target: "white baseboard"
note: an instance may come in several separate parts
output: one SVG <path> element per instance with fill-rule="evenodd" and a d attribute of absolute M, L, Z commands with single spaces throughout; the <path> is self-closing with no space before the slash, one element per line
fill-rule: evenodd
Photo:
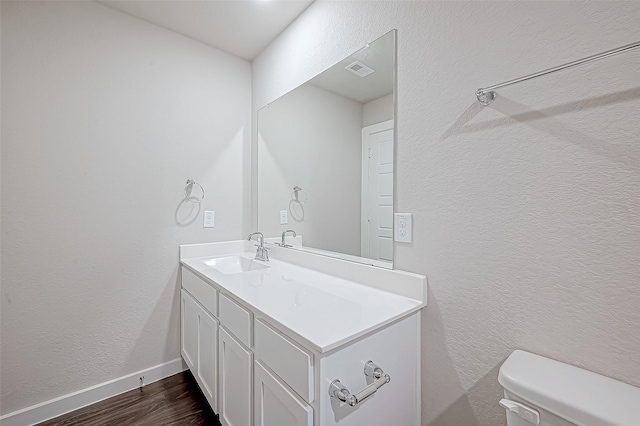
<path fill-rule="evenodd" d="M 188 369 L 181 358 L 144 370 L 75 392 L 20 410 L 10 413 L 0 417 L 0 425 L 5 426 L 27 426 L 39 423 L 120 394 L 140 387 L 140 376 L 144 375 L 144 385 L 150 384 Z"/>

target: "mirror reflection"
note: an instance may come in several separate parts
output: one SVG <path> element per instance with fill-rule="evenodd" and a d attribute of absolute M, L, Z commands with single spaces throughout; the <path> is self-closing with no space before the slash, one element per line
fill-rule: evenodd
<path fill-rule="evenodd" d="M 393 253 L 392 231 L 393 217 L 395 42 L 395 30 L 388 33 L 262 109 L 258 112 L 258 227 L 269 241 L 340 258 L 391 268 Z"/>

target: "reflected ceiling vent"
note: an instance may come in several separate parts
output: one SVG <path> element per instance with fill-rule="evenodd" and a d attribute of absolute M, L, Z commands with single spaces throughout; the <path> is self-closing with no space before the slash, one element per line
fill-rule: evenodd
<path fill-rule="evenodd" d="M 375 72 L 373 69 L 358 61 L 356 61 L 345 67 L 347 70 L 361 77 L 364 77 Z"/>

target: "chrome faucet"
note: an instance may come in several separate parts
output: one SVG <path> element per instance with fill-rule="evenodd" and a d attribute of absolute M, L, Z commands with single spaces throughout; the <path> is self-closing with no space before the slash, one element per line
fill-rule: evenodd
<path fill-rule="evenodd" d="M 264 235 L 260 232 L 254 232 L 247 237 L 250 242 L 254 235 L 258 235 L 259 245 L 256 245 L 257 249 L 255 259 L 261 261 L 265 261 L 265 262 L 269 261 L 269 249 L 264 247 Z"/>
<path fill-rule="evenodd" d="M 287 245 L 285 242 L 285 235 L 288 233 L 292 233 L 293 235 L 291 236 L 295 237 L 297 236 L 295 231 L 293 230 L 286 230 L 282 233 L 281 240 L 281 244 L 279 244 L 283 247 L 292 247 L 291 245 Z"/>

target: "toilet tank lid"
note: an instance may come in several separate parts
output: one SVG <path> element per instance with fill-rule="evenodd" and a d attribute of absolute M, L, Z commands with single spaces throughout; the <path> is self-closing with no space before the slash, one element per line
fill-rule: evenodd
<path fill-rule="evenodd" d="M 571 422 L 584 426 L 640 426 L 640 388 L 635 387 L 598 374 L 520 350 L 515 350 L 502 365 L 499 372 L 499 383 L 511 393 L 532 404 L 555 414 Z"/>

